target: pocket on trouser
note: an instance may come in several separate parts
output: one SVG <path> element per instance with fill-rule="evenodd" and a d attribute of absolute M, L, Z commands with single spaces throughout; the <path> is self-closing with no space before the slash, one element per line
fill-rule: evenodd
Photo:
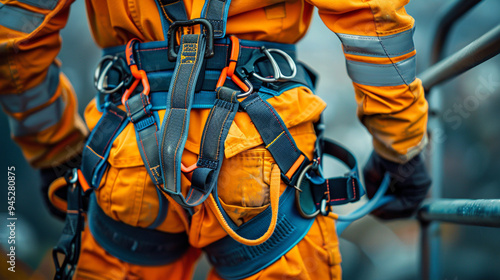
<path fill-rule="evenodd" d="M 99 188 L 95 191 L 98 204 L 107 215 L 116 220 L 132 226 L 141 227 L 145 228 L 153 224 L 159 215 L 160 205 L 160 197 L 164 201 L 163 212 L 168 208 L 165 220 L 155 229 L 168 232 L 177 233 L 185 230 L 184 224 L 179 216 L 168 204 L 162 192 L 158 192 L 156 187 L 151 180 L 145 168 L 137 146 L 135 131 L 132 124 L 128 124 L 119 136 L 114 140 L 108 159 L 109 165 L 101 180 Z"/>

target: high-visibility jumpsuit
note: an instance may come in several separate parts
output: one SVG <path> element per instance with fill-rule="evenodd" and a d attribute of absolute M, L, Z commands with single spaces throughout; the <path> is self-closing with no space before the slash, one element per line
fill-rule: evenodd
<path fill-rule="evenodd" d="M 353 81 L 358 117 L 373 136 L 373 146 L 379 155 L 396 162 L 406 162 L 421 151 L 426 142 L 427 105 L 420 80 L 415 78 L 415 51 L 412 39 L 414 20 L 406 13 L 404 6 L 408 0 L 257 0 L 253 1 L 233 0 L 229 9 L 227 33 L 241 39 L 293 43 L 301 39 L 309 27 L 314 7 L 318 8 L 322 20 L 342 41 L 348 73 Z M 71 84 L 60 70 L 60 62 L 56 59 L 61 43 L 59 31 L 66 23 L 72 1 L 62 0 L 31 1 L 27 0 L 0 0 L 0 102 L 9 119 L 11 137 L 19 145 L 30 164 L 37 169 L 56 166 L 81 152 L 87 133 L 95 126 L 101 115 L 93 101 L 88 104 L 85 113 L 86 126 L 77 113 L 77 101 Z M 87 228 L 84 232 L 81 254 L 76 274 L 76 279 L 190 279 L 201 248 L 227 235 L 213 214 L 204 204 L 197 206 L 189 224 L 183 209 L 171 200 L 167 218 L 158 230 L 169 232 L 187 232 L 191 249 L 176 262 L 162 266 L 139 266 L 123 262 L 104 251 L 94 240 Z M 262 144 L 262 140 L 246 113 L 237 113 L 225 143 L 225 157 L 218 188 L 221 202 L 232 220 L 239 226 L 268 207 L 273 159 Z M 133 226 L 146 227 L 152 223 L 158 210 L 157 192 L 145 169 L 137 146 L 133 124 L 129 124 L 113 144 L 109 158 L 110 165 L 96 193 L 97 201 L 106 214 L 115 219 Z M 154 0 L 135 1 L 115 0 L 86 0 L 88 18 L 96 44 L 103 48 L 125 44 L 135 36 L 145 42 L 164 40 L 160 15 Z M 319 215 L 306 237 L 277 261 L 248 279 L 341 279 L 340 256 L 334 221 Z M 300 150 L 312 159 L 315 137 L 312 122 L 317 121 L 326 104 L 305 87 L 299 87 L 267 100 L 282 117 Z M 191 112 L 189 133 L 182 162 L 187 166 L 196 162 L 200 139 L 209 109 L 195 109 Z M 184 0 L 188 18 L 198 18 L 205 1 L 199 0 Z M 213 270 L 208 277 L 215 280 L 220 278 Z M 189 186 L 189 179 L 185 176 L 182 180 L 183 187 Z M 286 187 L 282 182 L 281 191 Z"/>

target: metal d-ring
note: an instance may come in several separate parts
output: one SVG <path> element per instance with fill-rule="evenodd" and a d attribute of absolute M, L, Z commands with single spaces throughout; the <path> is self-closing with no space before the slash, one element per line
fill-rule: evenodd
<path fill-rule="evenodd" d="M 275 75 L 271 78 L 266 78 L 261 76 L 254 72 L 252 72 L 253 76 L 262 81 L 270 83 L 280 81 L 280 82 L 290 80 L 296 76 L 297 70 L 296 64 L 290 55 L 283 51 L 279 49 L 273 49 L 275 48 L 268 49 L 264 47 L 261 47 L 261 50 L 266 56 L 271 63 Z M 274 58 L 271 54 L 271 52 L 277 53 L 283 57 L 287 62 L 292 72 L 292 75 L 287 76 L 282 73 L 280 68 L 278 64 Z"/>
<path fill-rule="evenodd" d="M 121 58 L 117 56 L 106 55 L 102 59 L 97 66 L 94 75 L 94 85 L 97 90 L 101 93 L 106 94 L 111 94 L 116 92 L 124 86 L 125 80 L 122 79 L 118 85 L 111 89 L 104 89 L 104 82 L 107 76 L 108 71 L 113 67 L 116 61 Z M 101 73 L 101 70 L 105 62 L 107 63 Z"/>
<path fill-rule="evenodd" d="M 300 201 L 300 196 L 302 191 L 300 188 L 300 186 L 308 170 L 309 171 L 312 167 L 313 169 L 313 164 L 310 164 L 304 168 L 300 174 L 295 187 L 296 191 L 295 192 L 295 200 L 297 209 L 302 217 L 307 218 L 309 219 L 314 218 L 320 213 L 320 210 L 316 210 L 316 211 L 310 214 L 307 213 L 303 211 Z"/>

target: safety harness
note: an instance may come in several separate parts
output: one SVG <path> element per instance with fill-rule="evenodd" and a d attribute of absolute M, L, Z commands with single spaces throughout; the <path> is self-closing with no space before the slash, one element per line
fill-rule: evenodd
<path fill-rule="evenodd" d="M 204 202 L 215 215 L 228 236 L 204 248 L 209 260 L 219 275 L 227 279 L 237 279 L 249 276 L 266 267 L 285 254 L 307 234 L 317 214 L 329 215 L 331 206 L 358 201 L 364 193 L 359 178 L 357 161 L 351 153 L 339 145 L 322 137 L 323 125 L 319 123 L 315 125 L 317 140 L 314 158 L 309 160 L 297 147 L 292 136 L 278 113 L 267 100 L 292 88 L 302 86 L 313 89 L 316 78 L 310 70 L 295 60 L 295 46 L 286 44 L 241 40 L 233 36 L 225 36 L 225 28 L 230 0 L 207 0 L 199 19 L 188 20 L 182 1 L 156 0 L 161 12 L 166 41 L 142 43 L 134 38 L 127 45 L 105 49 L 103 59 L 96 69 L 95 84 L 99 92 L 96 98 L 98 109 L 104 113 L 90 135 L 83 151 L 81 169 L 68 176 L 67 183 L 77 190 L 79 185 L 86 186 L 77 193 L 89 198 L 88 210 L 85 206 L 73 206 L 73 198 L 68 198 L 68 213 L 64 236 L 53 252 L 65 254 L 67 261 L 59 266 L 57 279 L 66 279 L 77 261 L 78 237 L 83 227 L 82 212 L 86 211 L 90 230 L 95 239 L 107 252 L 124 261 L 140 265 L 163 265 L 177 260 L 190 247 L 185 233 L 168 233 L 155 230 L 165 219 L 168 205 L 166 194 L 184 208 L 189 215 L 193 214 L 193 207 Z M 260 134 L 265 146 L 276 162 L 271 171 L 270 207 L 241 226 L 237 226 L 224 210 L 217 194 L 217 183 L 224 156 L 224 143 L 236 112 L 246 112 Z M 91 190 L 97 189 L 109 164 L 107 160 L 113 141 L 129 123 L 133 124 L 140 153 L 150 178 L 156 187 L 160 204 L 156 220 L 147 228 L 133 227 L 110 218 L 100 208 Z M 203 131 L 198 160 L 194 166 L 183 166 L 181 159 L 189 128 L 190 110 L 200 108 L 211 108 Z M 341 177 L 325 179 L 321 171 L 322 156 L 326 154 L 336 158 L 348 166 L 349 172 Z M 185 197 L 181 190 L 181 173 L 192 173 L 191 185 Z M 280 197 L 280 180 L 289 185 Z M 166 111 L 160 128 L 158 110 Z M 77 208 L 76 217 L 70 216 Z M 199 33 L 193 32 L 200 25 Z"/>

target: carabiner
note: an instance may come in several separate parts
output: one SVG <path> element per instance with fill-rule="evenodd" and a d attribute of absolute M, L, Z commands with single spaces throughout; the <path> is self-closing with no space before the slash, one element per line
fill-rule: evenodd
<path fill-rule="evenodd" d="M 241 80 L 237 75 L 234 75 L 239 55 L 239 39 L 235 36 L 230 36 L 231 44 L 231 51 L 229 64 L 227 67 L 223 68 L 219 77 L 216 87 L 217 88 L 224 85 L 227 77 L 229 77 L 238 87 L 244 91 L 243 93 L 237 95 L 236 98 L 241 98 L 245 97 L 249 95 L 253 92 L 253 86 L 248 79 Z"/>
<path fill-rule="evenodd" d="M 221 74 L 216 85 L 216 88 L 223 86 L 225 82 L 227 77 L 229 76 L 232 81 L 245 92 L 239 94 L 235 97 L 240 98 L 241 98 L 245 97 L 249 95 L 253 92 L 253 85 L 246 79 L 243 81 L 235 75 L 230 76 L 228 75 L 229 67 L 226 67 L 222 69 Z"/>
<path fill-rule="evenodd" d="M 124 70 L 119 66 L 121 65 L 116 66 L 117 63 L 122 63 L 123 68 L 127 66 L 121 57 L 116 56 L 106 55 L 101 60 L 97 66 L 94 75 L 94 86 L 100 93 L 105 94 L 112 94 L 118 91 L 124 86 L 128 85 L 130 81 L 130 76 L 128 73 L 124 73 Z M 105 84 L 108 72 L 113 68 L 118 70 L 122 79 L 118 85 L 113 88 L 109 89 L 105 88 L 104 84 Z"/>
<path fill-rule="evenodd" d="M 127 64 L 129 67 L 132 75 L 135 79 L 131 86 L 127 89 L 125 91 L 122 97 L 121 101 L 124 106 L 129 97 L 134 91 L 140 82 L 142 82 L 143 88 L 142 94 L 149 95 L 150 87 L 146 72 L 143 69 L 139 70 L 136 64 L 134 57 L 133 50 L 135 43 L 140 43 L 139 39 L 134 38 L 130 40 L 127 44 L 126 49 L 126 56 Z"/>
<path fill-rule="evenodd" d="M 266 56 L 271 63 L 274 73 L 274 77 L 270 78 L 266 78 L 261 76 L 254 72 L 252 72 L 252 75 L 261 81 L 270 83 L 275 82 L 281 82 L 293 79 L 296 75 L 297 69 L 296 65 L 293 59 L 285 52 L 279 49 L 267 49 L 263 46 L 261 50 Z M 278 64 L 274 58 L 271 54 L 271 52 L 275 52 L 281 55 L 287 62 L 292 72 L 292 75 L 287 76 L 282 73 L 280 68 Z"/>

